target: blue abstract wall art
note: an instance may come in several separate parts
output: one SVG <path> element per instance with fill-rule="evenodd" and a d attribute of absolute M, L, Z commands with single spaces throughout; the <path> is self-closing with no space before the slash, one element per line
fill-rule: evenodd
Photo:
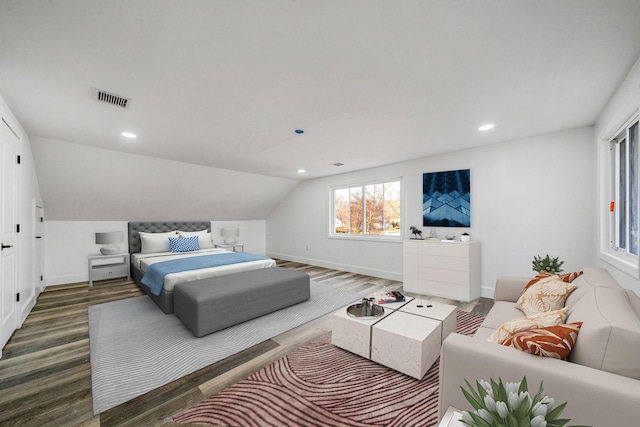
<path fill-rule="evenodd" d="M 423 173 L 423 226 L 442 227 L 470 227 L 471 223 L 470 184 L 470 168 L 461 170 L 427 173 Z"/>

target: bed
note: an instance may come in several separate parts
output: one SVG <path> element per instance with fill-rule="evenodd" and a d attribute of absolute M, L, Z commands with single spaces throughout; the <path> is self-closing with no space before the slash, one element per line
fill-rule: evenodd
<path fill-rule="evenodd" d="M 173 289 L 177 284 L 245 271 L 273 267 L 277 264 L 273 259 L 252 254 L 236 253 L 215 247 L 211 241 L 211 221 L 185 221 L 183 222 L 128 222 L 128 240 L 131 259 L 131 275 L 137 284 L 156 304 L 166 314 L 173 314 Z M 198 241 L 199 250 L 187 250 L 183 252 L 172 252 L 165 246 L 169 241 L 168 237 L 185 237 L 191 239 L 182 239 L 178 242 L 189 242 Z M 178 271 L 167 270 L 165 266 L 183 264 L 191 264 L 194 269 L 181 271 L 186 267 L 176 267 Z M 212 263 L 202 267 L 205 260 Z M 151 280 L 163 280 L 159 283 Z M 224 258 L 223 262 L 217 261 Z M 180 235 L 174 233 L 180 231 Z"/>

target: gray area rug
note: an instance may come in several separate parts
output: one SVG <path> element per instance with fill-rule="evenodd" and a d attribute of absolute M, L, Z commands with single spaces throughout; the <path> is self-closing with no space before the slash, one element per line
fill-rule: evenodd
<path fill-rule="evenodd" d="M 180 378 L 302 324 L 342 307 L 363 297 L 364 293 L 341 289 L 312 282 L 310 300 L 200 338 L 195 338 L 175 315 L 166 315 L 146 296 L 132 298 L 89 307 L 90 352 L 93 401 L 93 411 L 95 415 Z"/>

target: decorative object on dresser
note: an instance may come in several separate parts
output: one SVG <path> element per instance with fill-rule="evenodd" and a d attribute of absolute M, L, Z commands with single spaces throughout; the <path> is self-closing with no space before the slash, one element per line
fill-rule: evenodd
<path fill-rule="evenodd" d="M 460 238 L 461 242 L 469 242 L 471 239 L 470 234 L 465 232 L 461 234 Z"/>
<path fill-rule="evenodd" d="M 225 227 L 221 229 L 221 234 L 223 238 L 224 236 L 224 244 L 229 245 L 235 245 L 237 241 L 236 239 L 239 235 L 239 228 L 235 227 Z"/>
<path fill-rule="evenodd" d="M 106 245 L 101 247 L 100 252 L 104 255 L 112 255 L 120 253 L 120 247 L 115 244 L 123 242 L 123 233 L 120 231 L 114 231 L 112 232 L 95 232 L 95 243 L 101 245 Z"/>
<path fill-rule="evenodd" d="M 476 241 L 467 242 L 453 241 L 421 240 L 404 240 L 403 245 L 403 290 L 425 295 L 433 295 L 468 302 L 478 298 L 480 294 L 481 285 L 480 280 L 480 243 Z"/>
<path fill-rule="evenodd" d="M 423 239 L 422 235 L 422 231 L 417 228 L 418 227 L 412 226 L 410 227 L 411 235 L 411 239 Z"/>

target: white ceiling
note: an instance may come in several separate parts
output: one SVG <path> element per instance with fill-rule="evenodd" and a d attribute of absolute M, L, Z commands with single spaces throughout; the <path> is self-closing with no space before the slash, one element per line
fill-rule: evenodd
<path fill-rule="evenodd" d="M 203 165 L 294 179 L 305 179 L 388 164 L 438 153 L 591 125 L 640 55 L 640 0 L 315 0 L 0 0 L 0 92 L 29 135 Z M 101 103 L 91 98 L 96 87 L 131 99 L 127 110 Z M 497 124 L 494 130 L 482 133 L 476 128 L 488 122 Z M 121 131 L 135 132 L 139 137 L 132 142 L 120 136 Z M 304 135 L 295 134 L 294 129 L 304 129 Z"/>

